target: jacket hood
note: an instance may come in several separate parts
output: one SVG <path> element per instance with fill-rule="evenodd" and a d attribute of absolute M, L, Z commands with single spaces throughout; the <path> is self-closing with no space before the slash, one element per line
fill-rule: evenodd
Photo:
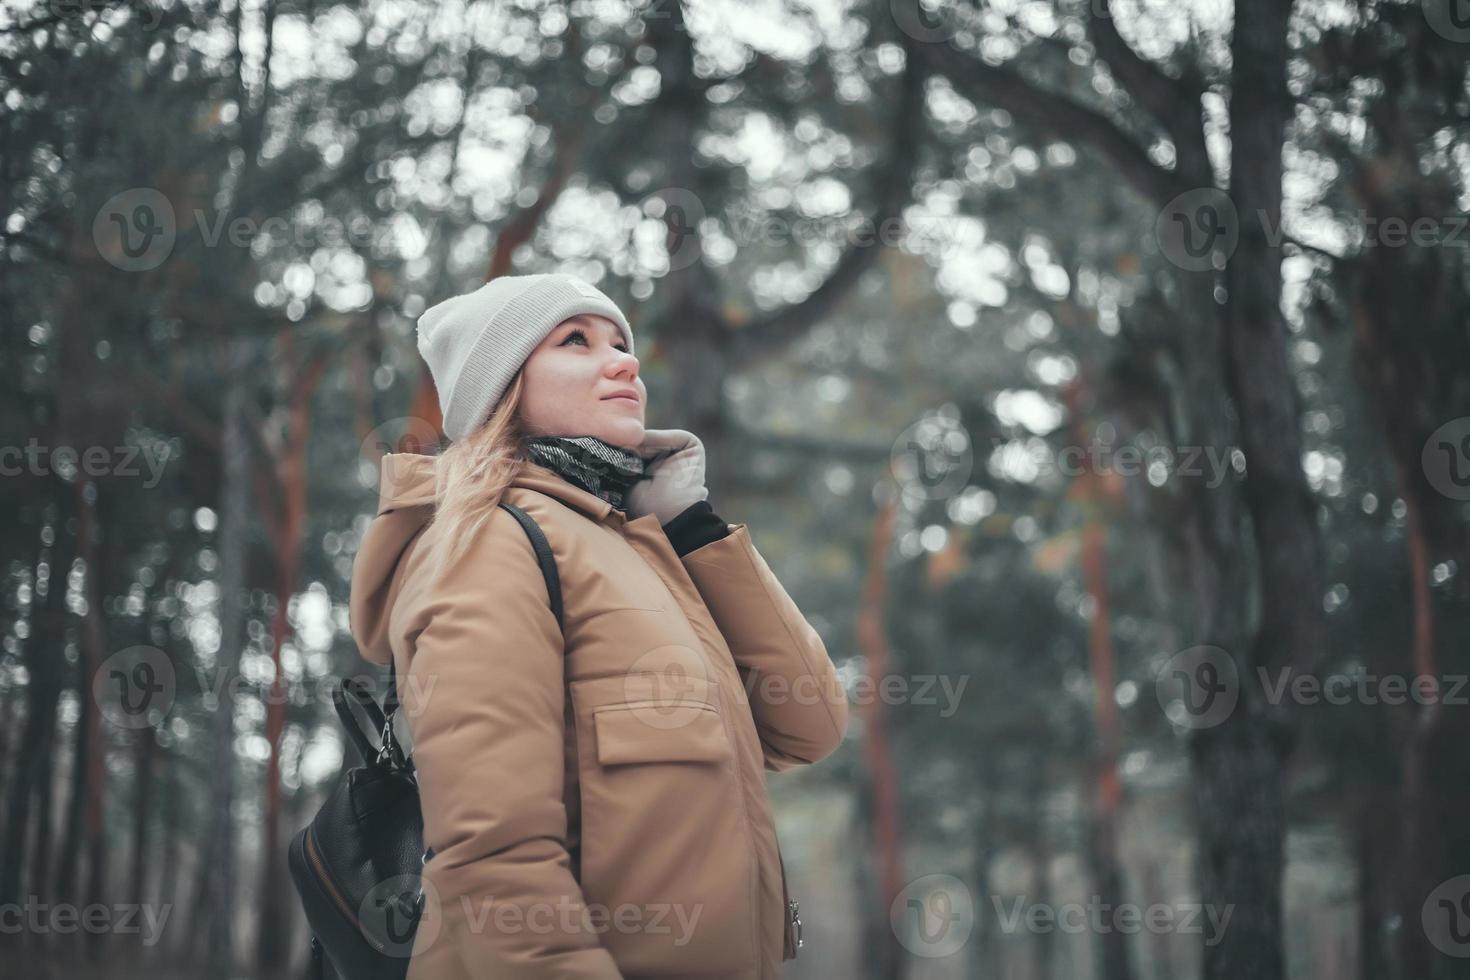
<path fill-rule="evenodd" d="M 386 666 L 392 658 L 388 625 L 394 597 L 413 539 L 428 526 L 433 515 L 438 456 L 412 453 L 390 453 L 383 456 L 380 466 L 379 498 L 375 516 L 363 537 L 353 563 L 349 604 L 349 628 L 362 656 L 371 662 Z M 560 476 L 554 470 L 529 460 L 523 460 L 509 487 L 538 491 L 579 510 L 596 521 L 626 522 L 626 515 L 611 504 Z"/>

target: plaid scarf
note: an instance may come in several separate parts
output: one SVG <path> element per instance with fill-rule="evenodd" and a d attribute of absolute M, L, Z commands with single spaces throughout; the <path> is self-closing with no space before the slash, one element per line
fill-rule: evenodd
<path fill-rule="evenodd" d="M 650 478 L 644 471 L 645 460 L 630 450 L 613 445 L 593 436 L 537 436 L 526 439 L 527 454 L 531 460 L 551 469 L 570 482 L 611 503 L 615 509 L 624 510 L 625 495 L 636 483 Z"/>

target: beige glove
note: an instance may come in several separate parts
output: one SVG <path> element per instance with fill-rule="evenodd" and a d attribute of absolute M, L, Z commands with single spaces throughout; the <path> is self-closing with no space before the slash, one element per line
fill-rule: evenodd
<path fill-rule="evenodd" d="M 701 441 L 693 433 L 678 429 L 646 429 L 644 440 L 635 451 L 646 460 L 645 474 L 651 477 L 634 485 L 628 494 L 626 512 L 631 519 L 654 513 L 661 524 L 666 524 L 693 504 L 708 498 L 708 490 L 705 484 L 705 452 Z"/>

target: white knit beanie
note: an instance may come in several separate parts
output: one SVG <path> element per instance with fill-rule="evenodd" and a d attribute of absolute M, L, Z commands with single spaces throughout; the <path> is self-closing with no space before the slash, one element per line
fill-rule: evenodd
<path fill-rule="evenodd" d="M 429 367 L 439 396 L 445 436 L 456 441 L 477 429 L 489 416 L 521 365 L 553 329 L 570 317 L 585 314 L 603 315 L 618 325 L 631 353 L 635 344 L 626 318 L 609 297 L 588 282 L 568 274 L 532 274 L 497 277 L 470 293 L 448 299 L 426 310 L 417 321 L 417 347 Z"/>

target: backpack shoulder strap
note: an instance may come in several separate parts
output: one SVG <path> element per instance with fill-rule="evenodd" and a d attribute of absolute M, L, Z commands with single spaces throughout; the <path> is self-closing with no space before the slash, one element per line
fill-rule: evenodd
<path fill-rule="evenodd" d="M 540 526 L 527 512 L 515 505 L 501 500 L 499 506 L 510 512 L 516 519 L 530 539 L 548 591 L 550 606 L 560 629 L 563 625 L 563 602 L 558 571 L 551 546 Z M 390 669 L 388 687 L 383 706 L 385 735 L 390 734 L 393 716 L 399 704 L 396 687 L 395 664 L 390 656 Z"/>
<path fill-rule="evenodd" d="M 558 572 L 551 546 L 537 522 L 526 512 L 518 506 L 503 501 L 498 505 L 513 514 L 530 538 L 544 578 L 550 599 L 551 608 L 560 628 L 563 624 L 563 606 Z"/>

